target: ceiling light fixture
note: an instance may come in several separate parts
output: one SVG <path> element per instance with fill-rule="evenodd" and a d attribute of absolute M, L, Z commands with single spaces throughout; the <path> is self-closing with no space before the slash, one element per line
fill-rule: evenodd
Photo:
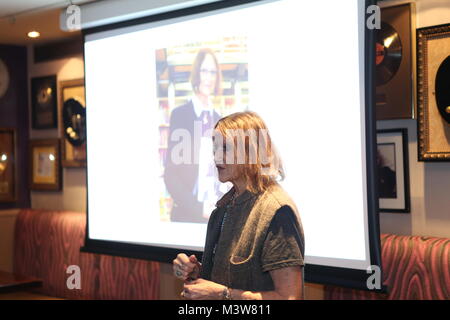
<path fill-rule="evenodd" d="M 38 38 L 40 35 L 40 33 L 36 31 L 31 31 L 28 33 L 28 37 L 31 38 Z"/>

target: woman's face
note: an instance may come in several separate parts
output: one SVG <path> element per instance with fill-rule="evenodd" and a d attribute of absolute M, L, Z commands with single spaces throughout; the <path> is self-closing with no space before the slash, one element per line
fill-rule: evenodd
<path fill-rule="evenodd" d="M 209 54 L 207 54 L 204 59 L 200 67 L 200 76 L 199 93 L 205 96 L 209 96 L 214 94 L 216 84 L 217 76 L 218 71 L 213 57 Z"/>
<path fill-rule="evenodd" d="M 218 170 L 218 177 L 219 181 L 223 183 L 228 182 L 232 182 L 238 179 L 239 175 L 238 170 L 238 165 L 234 163 L 236 158 L 234 152 L 235 148 L 233 145 L 227 144 L 226 140 L 220 141 L 223 139 L 213 139 L 214 143 L 214 158 L 217 170 Z"/>

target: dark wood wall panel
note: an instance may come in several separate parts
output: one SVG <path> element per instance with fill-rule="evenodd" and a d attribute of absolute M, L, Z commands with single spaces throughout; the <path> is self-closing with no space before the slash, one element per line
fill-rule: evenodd
<path fill-rule="evenodd" d="M 83 40 L 81 35 L 75 37 L 55 42 L 39 45 L 34 46 L 34 62 L 36 63 L 60 59 L 75 56 L 83 53 Z"/>

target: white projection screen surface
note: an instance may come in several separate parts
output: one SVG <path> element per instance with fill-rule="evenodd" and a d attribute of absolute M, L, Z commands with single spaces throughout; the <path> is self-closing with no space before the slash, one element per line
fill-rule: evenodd
<path fill-rule="evenodd" d="M 88 224 L 85 250 L 149 258 L 169 262 L 180 252 L 193 252 L 201 255 L 205 241 L 207 220 L 216 202 L 231 186 L 217 182 L 216 172 L 210 173 L 212 154 L 207 147 L 201 148 L 193 164 L 181 164 L 172 159 L 177 146 L 186 136 L 173 134 L 176 128 L 182 128 L 186 134 L 199 134 L 203 145 L 208 145 L 201 128 L 194 127 L 192 115 L 201 116 L 192 81 L 196 69 L 195 60 L 202 51 L 214 52 L 217 70 L 198 69 L 220 82 L 221 92 L 210 91 L 209 120 L 215 121 L 234 112 L 248 110 L 257 112 L 265 121 L 285 166 L 286 178 L 281 183 L 296 203 L 299 210 L 305 234 L 306 279 L 316 282 L 334 283 L 358 287 L 367 276 L 366 270 L 370 265 L 379 264 L 379 236 L 371 177 L 373 135 L 368 90 L 372 85 L 371 62 L 367 53 L 366 2 L 359 0 L 336 1 L 332 0 L 312 1 L 281 0 L 277 1 L 224 1 L 120 24 L 87 30 L 84 35 L 87 129 L 88 185 Z"/>

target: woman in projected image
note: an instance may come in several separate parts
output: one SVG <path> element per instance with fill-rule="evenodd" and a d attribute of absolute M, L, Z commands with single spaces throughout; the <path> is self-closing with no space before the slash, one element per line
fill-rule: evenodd
<path fill-rule="evenodd" d="M 214 156 L 220 182 L 231 182 L 234 187 L 218 201 L 209 221 L 202 263 L 198 262 L 194 255 L 179 254 L 173 262 L 174 275 L 185 282 L 182 296 L 187 299 L 303 299 L 304 234 L 297 209 L 294 203 L 276 180 L 284 177 L 281 161 L 272 143 L 263 120 L 254 112 L 245 112 L 233 114 L 220 120 L 215 127 L 214 138 Z"/>
<path fill-rule="evenodd" d="M 221 71 L 217 58 L 211 49 L 201 49 L 195 58 L 190 79 L 194 94 L 189 102 L 173 110 L 170 120 L 169 137 L 178 130 L 182 135 L 183 130 L 189 132 L 190 140 L 186 147 L 190 149 L 190 161 L 180 163 L 174 160 L 173 149 L 180 142 L 169 139 L 167 158 L 164 176 L 165 185 L 174 202 L 170 221 L 179 222 L 206 223 L 210 212 L 211 204 L 215 203 L 218 197 L 218 187 L 217 180 L 214 174 L 214 162 L 206 156 L 212 153 L 211 133 L 220 116 L 214 109 L 213 98 L 221 94 Z"/>

